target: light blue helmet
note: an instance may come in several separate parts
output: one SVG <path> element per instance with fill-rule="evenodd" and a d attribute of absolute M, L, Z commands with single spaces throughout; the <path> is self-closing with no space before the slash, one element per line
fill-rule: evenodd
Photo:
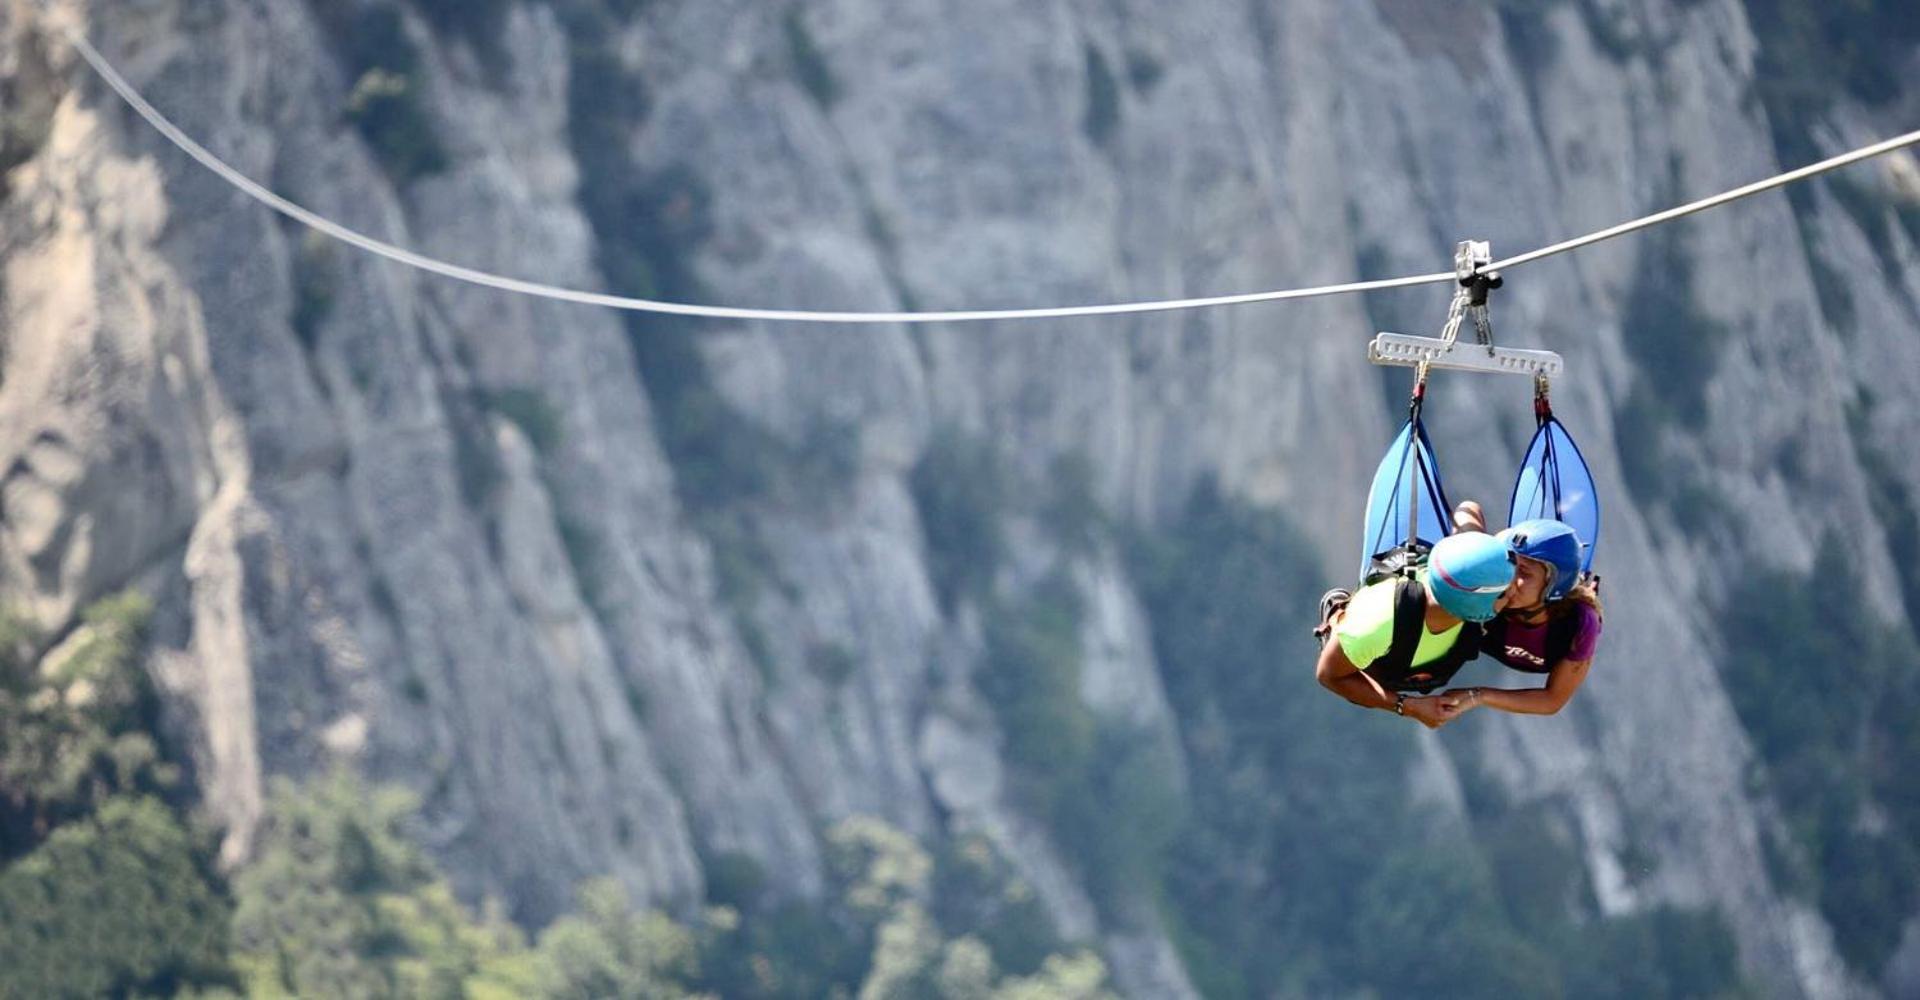
<path fill-rule="evenodd" d="M 1519 555 L 1547 564 L 1551 571 L 1545 598 L 1549 601 L 1564 599 L 1578 582 L 1581 570 L 1581 543 L 1574 529 L 1562 521 L 1548 519 L 1533 519 L 1516 524 L 1499 533 L 1498 537 L 1508 542 Z"/>
<path fill-rule="evenodd" d="M 1435 598 L 1448 612 L 1466 621 L 1483 622 L 1494 618 L 1496 602 L 1514 579 L 1514 550 L 1505 540 L 1480 532 L 1460 532 L 1442 539 L 1433 547 L 1428 562 L 1428 584 Z"/>

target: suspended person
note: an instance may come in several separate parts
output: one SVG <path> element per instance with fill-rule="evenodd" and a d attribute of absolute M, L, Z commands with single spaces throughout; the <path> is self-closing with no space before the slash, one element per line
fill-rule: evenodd
<path fill-rule="evenodd" d="M 1445 723 L 1451 714 L 1442 697 L 1430 696 L 1480 651 L 1480 624 L 1494 618 L 1507 603 L 1516 572 L 1516 553 L 1508 542 L 1480 531 L 1454 533 L 1435 543 L 1421 566 L 1368 584 L 1352 594 L 1336 589 L 1321 599 L 1322 627 L 1316 630 L 1323 644 L 1315 669 L 1320 684 L 1354 704 L 1410 716 L 1433 729 Z"/>
<path fill-rule="evenodd" d="M 1500 615 L 1482 628 L 1480 650 L 1513 670 L 1547 677 L 1541 687 L 1520 689 L 1473 687 L 1449 689 L 1439 697 L 1447 719 L 1474 708 L 1487 707 L 1517 714 L 1552 715 L 1565 706 L 1585 680 L 1600 637 L 1603 617 L 1597 578 L 1582 572 L 1582 542 L 1572 527 L 1558 520 L 1532 519 L 1509 527 L 1498 534 L 1516 553 L 1516 577 Z M 1467 531 L 1484 530 L 1484 522 L 1477 505 L 1467 501 L 1455 513 L 1455 524 Z"/>

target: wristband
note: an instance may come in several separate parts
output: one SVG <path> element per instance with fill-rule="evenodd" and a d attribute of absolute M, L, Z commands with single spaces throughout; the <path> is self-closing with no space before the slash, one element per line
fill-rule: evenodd
<path fill-rule="evenodd" d="M 1406 694 L 1403 692 L 1397 692 L 1394 708 L 1396 714 L 1405 716 L 1405 708 Z"/>

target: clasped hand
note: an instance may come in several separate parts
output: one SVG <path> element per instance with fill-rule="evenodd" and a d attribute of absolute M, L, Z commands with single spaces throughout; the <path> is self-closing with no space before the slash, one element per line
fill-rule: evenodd
<path fill-rule="evenodd" d="M 1415 719 L 1431 729 L 1437 729 L 1479 704 L 1481 700 L 1469 689 L 1450 689 L 1438 695 L 1406 698 L 1403 703 L 1404 714 Z"/>

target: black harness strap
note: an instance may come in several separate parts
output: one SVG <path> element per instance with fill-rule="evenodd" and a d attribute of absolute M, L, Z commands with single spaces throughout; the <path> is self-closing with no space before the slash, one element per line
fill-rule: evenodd
<path fill-rule="evenodd" d="M 1404 678 L 1409 672 L 1425 625 L 1426 599 L 1424 589 L 1412 577 L 1402 576 L 1395 582 L 1393 632 L 1390 648 L 1369 669 L 1380 669 L 1379 678 Z"/>
<path fill-rule="evenodd" d="M 1428 693 L 1446 684 L 1465 663 L 1477 657 L 1481 641 L 1481 626 L 1471 622 L 1461 624 L 1462 631 L 1447 653 L 1415 670 L 1412 664 L 1425 630 L 1425 621 L 1428 604 L 1425 588 L 1411 574 L 1402 576 L 1395 582 L 1393 632 L 1390 648 L 1368 667 L 1368 673 L 1387 690 Z"/>

